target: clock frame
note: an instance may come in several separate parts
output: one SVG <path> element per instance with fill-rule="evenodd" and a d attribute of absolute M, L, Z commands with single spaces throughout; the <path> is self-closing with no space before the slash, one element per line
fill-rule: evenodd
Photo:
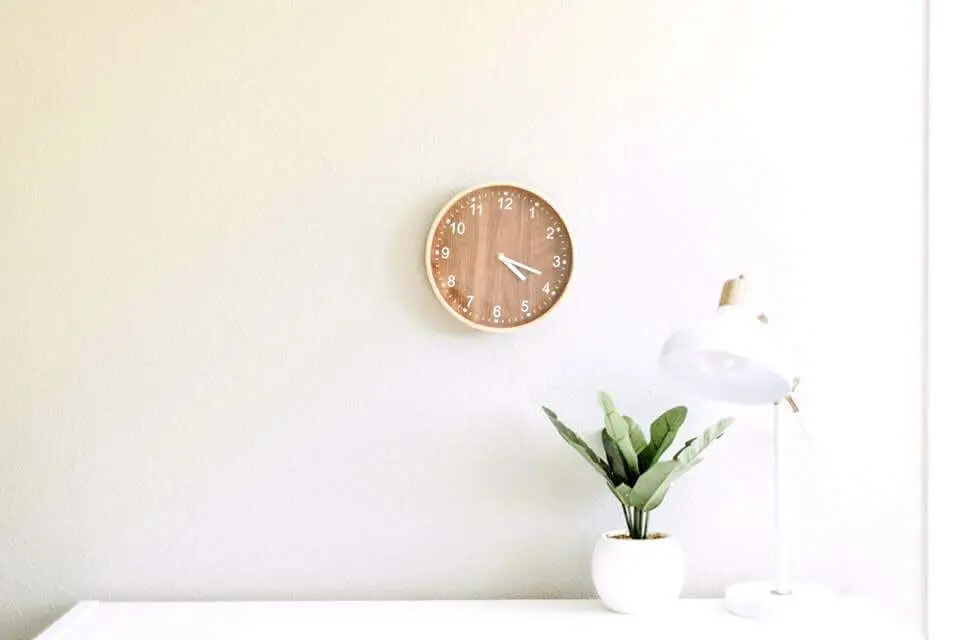
<path fill-rule="evenodd" d="M 491 183 L 471 187 L 456 195 L 439 211 L 428 234 L 425 254 L 428 279 L 438 300 L 457 319 L 475 329 L 492 332 L 510 331 L 537 321 L 554 309 L 566 291 L 573 269 L 573 246 L 565 221 L 543 195 L 530 188 L 508 183 Z"/>

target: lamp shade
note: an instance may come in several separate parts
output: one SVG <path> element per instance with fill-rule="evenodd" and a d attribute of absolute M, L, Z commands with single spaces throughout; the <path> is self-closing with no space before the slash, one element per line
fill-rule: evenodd
<path fill-rule="evenodd" d="M 703 322 L 680 330 L 668 339 L 661 352 L 660 365 L 666 374 L 691 391 L 705 398 L 741 404 L 769 404 L 783 399 L 791 390 L 792 379 L 786 351 L 779 344 L 768 325 L 739 305 L 724 305 Z"/>

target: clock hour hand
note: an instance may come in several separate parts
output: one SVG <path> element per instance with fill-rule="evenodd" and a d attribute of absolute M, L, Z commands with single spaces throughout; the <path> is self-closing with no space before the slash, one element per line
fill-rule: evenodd
<path fill-rule="evenodd" d="M 536 275 L 542 275 L 542 271 L 511 259 L 504 256 L 503 259 L 508 266 L 513 266 L 518 268 L 523 269 Z"/>
<path fill-rule="evenodd" d="M 513 265 L 509 259 L 504 256 L 501 252 L 498 256 L 498 260 L 506 266 L 518 279 L 522 281 L 526 280 L 526 276 L 522 273 Z"/>

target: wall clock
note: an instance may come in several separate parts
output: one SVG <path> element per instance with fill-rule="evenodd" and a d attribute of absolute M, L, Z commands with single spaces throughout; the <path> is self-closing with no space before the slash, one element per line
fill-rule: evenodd
<path fill-rule="evenodd" d="M 541 195 L 529 189 L 509 184 L 488 184 L 471 188 L 457 195 L 442 208 L 428 234 L 426 253 L 428 277 L 438 300 L 458 319 L 476 329 L 487 331 L 505 331 L 529 324 L 542 317 L 555 306 L 566 290 L 573 267 L 573 248 L 566 225 L 552 205 Z"/>

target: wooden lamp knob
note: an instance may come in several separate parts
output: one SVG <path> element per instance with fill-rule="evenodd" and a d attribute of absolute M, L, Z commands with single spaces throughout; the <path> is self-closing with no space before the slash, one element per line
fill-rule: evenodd
<path fill-rule="evenodd" d="M 733 306 L 743 304 L 746 297 L 748 286 L 745 276 L 741 275 L 736 278 L 725 281 L 722 291 L 719 303 L 719 307 L 728 306 Z"/>

